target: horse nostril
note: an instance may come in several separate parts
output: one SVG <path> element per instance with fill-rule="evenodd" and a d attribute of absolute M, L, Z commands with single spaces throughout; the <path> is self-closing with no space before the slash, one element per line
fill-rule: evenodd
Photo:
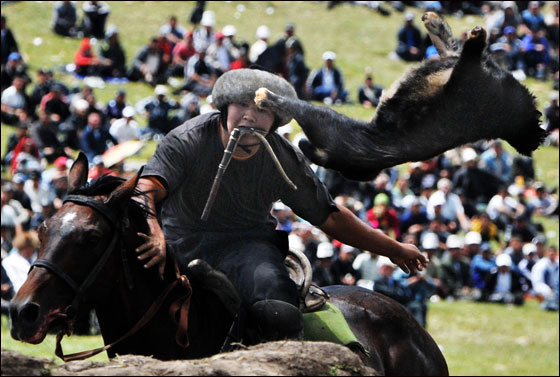
<path fill-rule="evenodd" d="M 38 304 L 32 303 L 28 303 L 23 306 L 19 312 L 19 320 L 29 325 L 34 324 L 37 320 L 39 316 L 40 307 Z"/>

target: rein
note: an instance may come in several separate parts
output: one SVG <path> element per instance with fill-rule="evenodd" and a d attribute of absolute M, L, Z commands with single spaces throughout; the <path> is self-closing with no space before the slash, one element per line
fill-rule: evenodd
<path fill-rule="evenodd" d="M 83 360 L 109 349 L 123 340 L 134 334 L 150 321 L 160 308 L 164 301 L 173 289 L 179 284 L 187 290 L 187 294 L 173 302 L 171 306 L 170 314 L 178 327 L 176 338 L 177 343 L 184 348 L 188 346 L 187 330 L 188 326 L 188 315 L 192 290 L 189 280 L 185 275 L 181 275 L 166 288 L 135 325 L 125 334 L 109 345 L 68 355 L 64 355 L 61 344 L 64 335 L 70 335 L 70 331 L 57 333 L 57 339 L 55 354 L 64 361 Z M 93 208 L 104 216 L 111 224 L 115 230 L 109 245 L 97 263 L 82 283 L 78 285 L 71 277 L 55 264 L 44 258 L 37 259 L 31 266 L 29 272 L 35 267 L 43 267 L 66 282 L 76 294 L 72 304 L 67 308 L 66 312 L 73 308 L 76 312 L 87 290 L 95 280 L 114 249 L 119 238 L 119 217 L 115 209 L 84 195 L 67 195 L 63 203 L 70 202 Z M 129 287 L 131 287 L 130 271 L 128 271 L 128 265 L 123 248 L 123 263 L 125 271 L 125 278 Z M 175 313 L 174 309 L 179 312 L 179 321 L 175 321 Z"/>

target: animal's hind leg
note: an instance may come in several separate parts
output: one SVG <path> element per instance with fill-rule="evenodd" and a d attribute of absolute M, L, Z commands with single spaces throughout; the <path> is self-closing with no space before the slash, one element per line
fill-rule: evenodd
<path fill-rule="evenodd" d="M 461 53 L 461 60 L 465 59 L 476 60 L 480 61 L 480 58 L 484 49 L 486 46 L 486 40 L 487 34 L 486 30 L 482 27 L 476 25 L 471 31 L 468 39 L 465 41 L 463 49 Z"/>
<path fill-rule="evenodd" d="M 434 46 L 437 50 L 441 58 L 444 58 L 454 56 L 458 56 L 456 41 L 453 39 L 452 30 L 445 20 L 443 20 L 440 16 L 433 12 L 427 12 L 422 16 L 422 20 L 427 31 Z"/>

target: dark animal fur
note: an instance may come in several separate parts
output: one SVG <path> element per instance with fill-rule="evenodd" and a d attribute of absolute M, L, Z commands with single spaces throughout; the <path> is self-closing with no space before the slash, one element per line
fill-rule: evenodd
<path fill-rule="evenodd" d="M 302 101 L 285 98 L 269 91 L 260 92 L 255 99 L 258 105 L 272 107 L 274 111 L 287 113 L 295 118 L 307 136 L 308 140 L 302 140 L 299 146 L 308 158 L 314 163 L 340 172 L 348 178 L 358 180 L 369 180 L 375 177 L 382 169 L 410 161 L 423 161 L 452 148 L 480 140 L 501 138 L 509 142 L 520 153 L 530 156 L 543 140 L 547 133 L 538 125 L 541 113 L 537 110 L 534 96 L 508 72 L 499 67 L 485 51 L 486 43 L 486 32 L 480 26 L 473 29 L 460 54 L 455 49 L 449 26 L 434 13 L 423 16 L 428 31 L 440 53 L 441 60 L 427 60 L 403 75 L 394 94 L 383 99 L 370 123 L 354 120 L 327 107 L 317 106 Z M 445 74 L 446 70 L 452 70 L 448 80 L 433 80 L 436 74 Z"/>

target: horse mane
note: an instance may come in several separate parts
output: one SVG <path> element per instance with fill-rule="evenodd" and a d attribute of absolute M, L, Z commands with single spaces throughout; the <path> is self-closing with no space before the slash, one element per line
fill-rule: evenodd
<path fill-rule="evenodd" d="M 124 178 L 110 175 L 103 175 L 90 181 L 83 186 L 74 190 L 69 194 L 78 195 L 83 195 L 88 197 L 102 195 L 109 195 L 121 184 L 126 181 Z M 128 208 L 131 212 L 130 214 L 132 218 L 143 218 L 145 219 L 149 216 L 156 216 L 145 203 L 145 201 L 140 202 L 131 198 L 128 202 Z M 133 197 L 144 197 L 149 192 L 145 191 L 139 190 L 136 187 L 132 196 Z"/>

